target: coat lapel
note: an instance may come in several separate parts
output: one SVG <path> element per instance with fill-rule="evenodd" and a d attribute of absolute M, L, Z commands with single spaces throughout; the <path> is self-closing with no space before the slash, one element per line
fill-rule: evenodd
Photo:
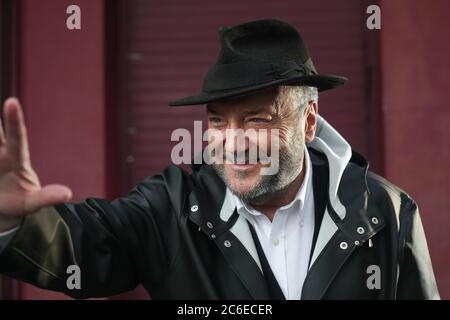
<path fill-rule="evenodd" d="M 304 283 L 302 293 L 302 299 L 308 299 L 313 300 L 323 298 L 328 288 L 343 265 L 348 258 L 356 248 L 363 245 L 380 230 L 384 227 L 385 223 L 377 212 L 371 212 L 367 205 L 369 193 L 366 186 L 366 180 L 367 163 L 362 167 L 347 168 L 343 174 L 338 193 L 340 199 L 346 210 L 346 216 L 341 220 L 336 212 L 335 212 L 328 199 L 327 206 L 320 225 L 320 229 L 307 276 Z M 316 156 L 311 156 L 314 168 L 313 175 L 328 166 L 320 161 Z M 352 159 L 355 161 L 361 161 L 358 155 L 354 155 L 358 159 Z M 316 190 L 314 192 L 322 192 L 323 190 Z"/>
<path fill-rule="evenodd" d="M 253 240 L 249 226 L 247 220 L 243 216 L 239 216 L 238 220 L 235 223 L 230 230 L 233 235 L 238 239 L 251 256 L 258 266 L 261 271 L 262 269 L 261 264 L 255 244 Z M 220 212 L 220 216 L 221 220 L 225 222 L 228 221 L 236 209 L 232 196 L 230 189 L 226 189 L 226 193 L 224 201 Z"/>
<path fill-rule="evenodd" d="M 367 205 L 369 193 L 366 186 L 366 176 L 367 166 L 358 155 L 354 154 L 352 161 L 360 162 L 361 166 L 349 165 L 343 174 L 338 193 L 339 198 L 346 210 L 345 218 L 341 219 L 330 204 L 327 184 L 328 176 L 320 173 L 318 178 L 326 180 L 314 185 L 314 193 L 326 192 L 327 205 L 321 221 L 316 221 L 316 226 L 319 230 L 310 263 L 310 267 L 303 286 L 302 299 L 319 299 L 323 298 L 328 288 L 344 263 L 356 248 L 362 245 L 384 227 L 384 222 L 381 216 L 375 212 L 371 212 Z M 255 299 L 270 299 L 269 293 L 255 246 L 246 219 L 240 216 L 232 226 L 227 224 L 235 212 L 235 204 L 221 179 L 215 173 L 210 166 L 203 166 L 198 174 L 198 182 L 189 196 L 188 200 L 189 220 L 197 225 L 216 245 L 222 253 L 231 268 L 247 289 L 251 296 Z M 326 157 L 314 151 L 310 152 L 313 167 L 313 180 L 318 173 L 328 169 Z"/>
<path fill-rule="evenodd" d="M 265 300 L 270 299 L 269 293 L 255 246 L 247 223 L 244 217 L 238 216 L 235 223 L 229 223 L 237 214 L 233 199 L 223 183 L 210 167 L 205 166 L 204 171 L 199 174 L 199 182 L 189 196 L 188 200 L 189 220 L 197 225 L 200 231 L 204 232 L 216 245 L 222 253 L 231 268 L 247 289 L 250 295 L 255 299 L 260 299 Z"/>

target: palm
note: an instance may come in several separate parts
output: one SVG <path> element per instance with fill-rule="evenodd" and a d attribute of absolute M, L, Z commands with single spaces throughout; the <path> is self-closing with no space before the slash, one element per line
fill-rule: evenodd
<path fill-rule="evenodd" d="M 4 103 L 4 117 L 5 121 L 6 137 L 2 127 L 0 127 L 0 221 L 13 220 L 17 220 L 26 214 L 34 212 L 43 207 L 70 200 L 71 194 L 70 188 L 60 185 L 50 185 L 41 187 L 38 177 L 31 165 L 28 146 L 26 130 L 20 105 L 17 99 L 11 98 Z"/>

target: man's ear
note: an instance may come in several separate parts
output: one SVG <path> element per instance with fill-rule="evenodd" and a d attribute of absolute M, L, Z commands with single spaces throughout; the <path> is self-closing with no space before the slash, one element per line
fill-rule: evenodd
<path fill-rule="evenodd" d="M 317 124 L 318 106 L 316 102 L 312 101 L 311 101 L 307 107 L 305 112 L 305 142 L 308 143 L 312 142 L 315 137 L 315 135 Z"/>

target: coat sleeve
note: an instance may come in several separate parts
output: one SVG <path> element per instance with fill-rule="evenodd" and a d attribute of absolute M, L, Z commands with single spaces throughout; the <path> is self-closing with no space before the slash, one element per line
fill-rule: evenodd
<path fill-rule="evenodd" d="M 400 256 L 399 261 L 399 274 L 397 292 L 397 299 L 412 299 L 416 300 L 427 299 L 440 299 L 433 270 L 429 252 L 425 235 L 418 208 L 415 202 L 410 198 L 400 216 L 399 247 Z"/>
<path fill-rule="evenodd" d="M 153 177 L 145 180 L 137 186 L 125 197 L 110 202 L 100 199 L 90 198 L 76 204 L 67 203 L 41 209 L 39 212 L 26 216 L 21 226 L 9 243 L 0 254 L 0 272 L 6 275 L 32 284 L 41 288 L 62 292 L 76 298 L 100 297 L 112 295 L 133 289 L 142 281 L 141 277 L 144 269 L 147 283 L 155 286 L 167 268 L 167 258 L 162 241 L 156 210 L 166 210 L 170 213 L 169 201 L 161 178 Z M 77 282 L 75 264 L 78 268 L 81 288 L 73 287 Z"/>

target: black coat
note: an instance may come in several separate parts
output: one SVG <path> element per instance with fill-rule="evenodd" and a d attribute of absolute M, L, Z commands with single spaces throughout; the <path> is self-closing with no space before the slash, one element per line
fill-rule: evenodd
<path fill-rule="evenodd" d="M 234 209 L 226 198 L 225 186 L 209 165 L 200 165 L 190 174 L 173 165 L 158 175 L 145 179 L 126 196 L 110 202 L 92 198 L 76 204 L 64 204 L 44 209 L 33 215 L 29 215 L 6 249 L 0 255 L 0 272 L 43 288 L 60 291 L 72 296 L 81 298 L 112 295 L 132 289 L 139 284 L 143 285 L 154 299 L 269 299 L 269 294 L 246 222 L 240 216 L 235 224 L 227 223 Z M 313 172 L 316 217 L 323 217 L 316 223 L 314 252 L 302 292 L 302 299 L 434 299 L 439 297 L 423 230 L 416 203 L 404 192 L 384 179 L 367 170 L 367 161 L 354 152 L 351 160 L 344 171 L 339 187 L 338 195 L 347 212 L 344 219 L 340 219 L 330 204 L 326 193 L 328 165 L 326 157 L 317 151 L 310 150 Z M 77 264 L 81 269 L 81 289 L 67 289 L 67 266 Z M 372 271 L 369 267 L 374 265 L 380 268 L 380 288 L 369 289 L 367 283 Z"/>

